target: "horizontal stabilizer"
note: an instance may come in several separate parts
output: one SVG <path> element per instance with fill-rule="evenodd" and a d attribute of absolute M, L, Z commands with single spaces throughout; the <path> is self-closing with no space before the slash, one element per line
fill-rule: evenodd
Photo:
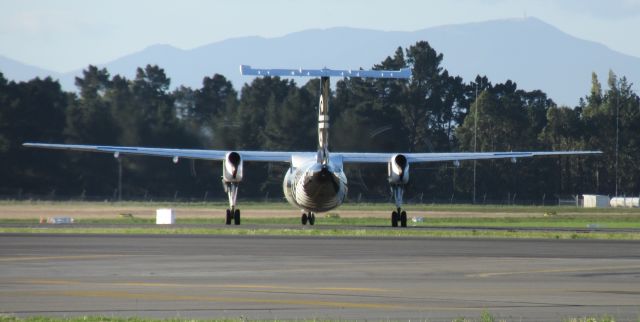
<path fill-rule="evenodd" d="M 247 65 L 241 65 L 240 68 L 241 75 L 248 76 L 270 76 L 293 77 L 349 77 L 372 78 L 406 79 L 410 78 L 412 74 L 411 69 L 407 68 L 396 70 L 337 70 L 324 68 L 320 69 L 257 69 Z"/>

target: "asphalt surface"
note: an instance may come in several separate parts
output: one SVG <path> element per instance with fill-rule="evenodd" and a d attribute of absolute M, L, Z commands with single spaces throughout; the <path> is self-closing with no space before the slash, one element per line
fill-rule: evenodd
<path fill-rule="evenodd" d="M 146 223 L 135 224 L 127 223 L 123 224 L 95 223 L 51 224 L 27 223 L 0 223 L 0 227 L 5 228 L 34 228 L 43 229 L 96 228 L 120 228 L 124 229 L 133 228 L 166 228 L 167 230 L 179 228 L 188 228 L 223 229 L 231 227 L 237 229 L 253 230 L 260 229 L 290 229 L 297 230 L 307 228 L 311 228 L 321 230 L 360 230 L 364 229 L 385 230 L 396 230 L 400 228 L 387 225 L 332 225 L 322 224 L 311 226 L 303 226 L 299 224 L 243 224 L 238 226 L 232 225 L 203 223 L 191 224 L 158 225 Z M 581 228 L 559 227 L 539 227 L 505 226 L 458 226 L 454 225 L 444 226 L 432 226 L 426 225 L 414 226 L 409 222 L 409 226 L 401 229 L 424 231 L 499 231 L 522 232 L 564 232 L 587 233 L 599 232 L 602 233 L 639 233 L 640 229 L 636 228 L 603 228 L 598 226 Z"/>
<path fill-rule="evenodd" d="M 510 321 L 560 321 L 569 317 L 612 315 L 619 321 L 636 321 L 640 316 L 640 242 L 630 241 L 391 238 L 275 237 L 244 236 L 161 236 L 0 234 L 0 314 L 73 316 L 88 315 L 202 318 L 293 319 L 388 320 L 409 320 L 450 321 L 461 316 L 478 320 L 485 309 L 498 319 Z"/>

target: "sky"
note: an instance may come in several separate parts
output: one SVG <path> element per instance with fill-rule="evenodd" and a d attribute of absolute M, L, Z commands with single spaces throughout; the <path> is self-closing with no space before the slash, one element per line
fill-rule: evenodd
<path fill-rule="evenodd" d="M 574 36 L 601 43 L 614 50 L 640 58 L 640 0 L 400 0 L 231 0 L 227 1 L 201 0 L 182 0 L 178 1 L 150 0 L 0 0 L 0 55 L 32 65 L 59 72 L 68 72 L 88 65 L 105 63 L 155 44 L 168 44 L 185 50 L 230 38 L 246 36 L 276 37 L 311 28 L 326 28 L 342 26 L 392 31 L 412 31 L 437 26 L 508 18 L 537 17 Z"/>

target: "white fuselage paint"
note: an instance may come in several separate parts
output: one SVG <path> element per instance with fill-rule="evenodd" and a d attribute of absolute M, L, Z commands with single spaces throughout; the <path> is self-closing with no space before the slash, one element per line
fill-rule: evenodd
<path fill-rule="evenodd" d="M 283 184 L 284 195 L 289 203 L 305 211 L 314 212 L 325 212 L 336 208 L 342 204 L 347 194 L 347 179 L 344 173 L 341 160 L 330 159 L 327 165 L 323 166 L 314 159 L 298 160 L 294 157 L 294 161 L 285 176 Z"/>

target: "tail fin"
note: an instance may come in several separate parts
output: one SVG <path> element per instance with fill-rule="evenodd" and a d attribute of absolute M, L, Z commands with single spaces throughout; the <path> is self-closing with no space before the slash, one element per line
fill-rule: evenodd
<path fill-rule="evenodd" d="M 254 76 L 269 76 L 292 77 L 321 77 L 320 98 L 318 113 L 318 151 L 317 162 L 326 165 L 329 158 L 328 142 L 329 130 L 329 109 L 330 87 L 330 77 L 348 77 L 371 78 L 400 79 L 407 79 L 411 77 L 411 69 L 407 68 L 393 71 L 394 70 L 334 70 L 325 68 L 321 69 L 256 69 L 246 65 L 240 65 L 240 71 L 241 75 Z"/>
<path fill-rule="evenodd" d="M 330 86 L 330 77 L 322 76 L 320 84 L 320 98 L 318 112 L 318 149 L 317 162 L 325 166 L 328 162 L 329 154 L 328 147 L 329 129 L 330 125 L 329 118 L 329 108 Z"/>

